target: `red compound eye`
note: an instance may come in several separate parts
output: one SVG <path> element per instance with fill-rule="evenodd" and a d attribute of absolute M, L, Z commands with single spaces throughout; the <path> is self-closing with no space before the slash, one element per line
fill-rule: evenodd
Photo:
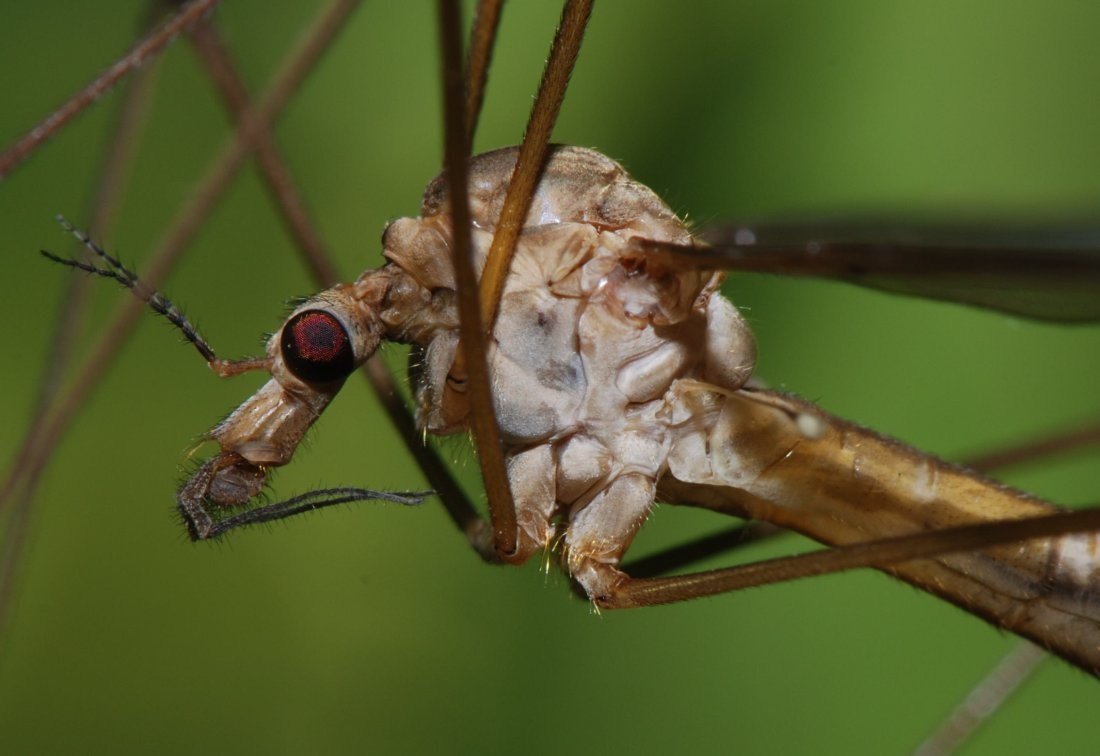
<path fill-rule="evenodd" d="M 350 374 L 355 367 L 353 349 L 349 336 L 339 321 L 329 313 L 321 310 L 308 310 L 297 314 L 286 323 L 282 331 L 281 348 L 283 360 L 290 371 L 301 380 L 311 383 L 327 383 L 343 379 Z"/>

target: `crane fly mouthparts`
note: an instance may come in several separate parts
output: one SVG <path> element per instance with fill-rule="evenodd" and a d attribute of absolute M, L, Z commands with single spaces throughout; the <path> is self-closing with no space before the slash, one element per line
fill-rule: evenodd
<path fill-rule="evenodd" d="M 224 510 L 243 506 L 260 494 L 266 481 L 266 469 L 246 460 L 236 452 L 223 452 L 203 463 L 181 488 L 177 496 L 177 508 L 184 520 L 192 540 L 202 540 L 213 537 L 223 531 L 221 524 L 206 510 L 205 503 Z"/>
<path fill-rule="evenodd" d="M 232 508 L 246 505 L 251 499 L 260 494 L 266 481 L 266 470 L 239 457 L 224 468 L 215 465 L 215 471 L 209 482 L 204 500 L 220 508 Z M 228 455 L 223 454 L 211 461 L 216 462 L 225 457 L 236 457 L 235 453 Z"/>

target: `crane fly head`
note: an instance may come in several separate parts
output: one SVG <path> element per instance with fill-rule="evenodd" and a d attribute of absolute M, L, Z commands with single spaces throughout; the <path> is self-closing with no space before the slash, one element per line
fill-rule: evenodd
<path fill-rule="evenodd" d="M 272 376 L 261 388 L 208 433 L 208 438 L 219 443 L 220 452 L 202 464 L 181 488 L 177 500 L 193 537 L 204 537 L 203 525 L 190 516 L 205 504 L 222 509 L 245 506 L 264 489 L 268 469 L 287 464 L 306 433 L 345 382 L 346 378 L 375 353 L 384 331 L 377 313 L 377 306 L 357 285 L 340 285 L 314 296 L 295 309 L 267 343 L 267 358 L 260 363 Z"/>

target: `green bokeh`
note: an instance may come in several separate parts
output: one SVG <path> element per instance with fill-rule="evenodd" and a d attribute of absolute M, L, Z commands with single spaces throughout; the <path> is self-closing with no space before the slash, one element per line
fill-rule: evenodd
<path fill-rule="evenodd" d="M 571 596 L 561 575 L 481 566 L 437 507 L 360 506 L 237 534 L 224 544 L 191 546 L 170 513 L 178 469 L 191 441 L 248 393 L 255 380 L 217 381 L 165 325 L 148 317 L 59 447 L 44 479 L 10 631 L 0 656 L 0 750 L 6 753 L 512 752 L 904 752 L 917 742 L 1013 642 L 963 613 L 878 574 L 835 577 L 671 607 L 596 617 Z M 1068 2 L 725 2 L 707 3 L 600 2 L 555 139 L 600 148 L 700 223 L 727 216 L 805 216 L 862 212 L 1005 217 L 1096 214 L 1100 200 L 1100 5 Z M 827 285 L 742 277 L 729 290 L 757 327 L 763 378 L 914 444 L 953 458 L 1097 414 L 1100 330 L 1038 326 L 998 316 Z M 434 34 L 430 3 L 367 3 L 281 121 L 277 137 L 346 276 L 379 263 L 378 237 L 387 218 L 416 212 L 419 193 L 441 163 Z M 110 95 L 0 186 L 6 345 L 0 459 L 11 460 L 29 414 L 65 273 L 39 260 L 37 248 L 68 249 L 51 217 L 61 211 L 80 223 L 115 95 Z M 167 287 L 225 356 L 256 352 L 291 298 L 313 289 L 253 174 L 238 180 Z M 0 26 L 0 143 L 7 144 L 128 46 L 142 3 L 9 3 Z M 225 132 L 224 120 L 184 43 L 168 52 L 127 199 L 107 244 L 138 267 Z M 313 435 L 312 445 L 275 482 L 281 494 L 341 483 L 408 489 L 424 485 L 365 388 L 353 381 Z M 972 744 L 975 753 L 1096 751 L 1100 685 L 1052 661 Z M 508 6 L 478 148 L 517 143 L 557 10 L 548 2 Z M 249 1 L 228 3 L 217 14 L 252 87 L 260 85 L 314 8 Z M 1097 501 L 1096 457 L 1083 454 L 1057 465 L 1019 470 L 1010 481 L 1068 505 Z M 705 514 L 661 507 L 638 541 L 639 553 L 724 524 Z M 465 445 L 443 444 L 472 484 L 476 467 Z M 96 290 L 95 311 L 102 317 L 123 296 L 105 284 Z M 77 335 L 88 346 L 102 333 L 103 317 Z M 799 547 L 788 541 L 751 553 L 759 558 Z"/>

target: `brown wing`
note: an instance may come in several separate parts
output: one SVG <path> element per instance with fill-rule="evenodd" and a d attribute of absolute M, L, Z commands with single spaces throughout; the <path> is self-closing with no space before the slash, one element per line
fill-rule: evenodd
<path fill-rule="evenodd" d="M 929 224 L 827 223 L 729 224 L 712 229 L 703 236 L 711 246 L 686 249 L 665 244 L 643 243 L 644 248 L 712 268 L 832 279 L 896 293 L 966 304 L 1035 319 L 1062 322 L 1100 322 L 1100 227 L 1077 225 L 1053 227 L 1018 227 L 994 231 L 992 225 L 938 226 Z"/>

